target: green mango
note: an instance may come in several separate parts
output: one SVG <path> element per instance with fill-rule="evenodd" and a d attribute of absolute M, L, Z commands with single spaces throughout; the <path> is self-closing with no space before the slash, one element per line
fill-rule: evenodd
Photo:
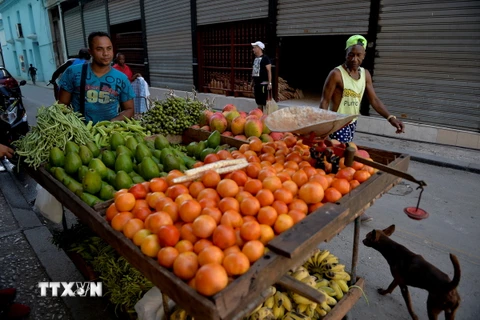
<path fill-rule="evenodd" d="M 83 164 L 84 165 L 88 165 L 93 158 L 93 154 L 89 148 L 85 145 L 83 145 L 79 147 L 79 155 Z"/>
<path fill-rule="evenodd" d="M 158 167 L 151 157 L 144 157 L 141 163 L 142 171 L 143 175 L 142 176 L 144 179 L 148 181 L 154 178 L 159 176 L 160 172 Z"/>
<path fill-rule="evenodd" d="M 117 158 L 120 154 L 124 153 L 128 155 L 131 159 L 133 156 L 134 152 L 131 151 L 128 147 L 124 145 L 121 145 L 117 147 L 116 152 Z"/>
<path fill-rule="evenodd" d="M 126 138 L 125 145 L 132 153 L 135 152 L 136 148 L 138 144 L 137 140 L 132 136 L 130 136 Z"/>
<path fill-rule="evenodd" d="M 79 151 L 79 147 L 75 142 L 71 141 L 67 141 L 65 145 L 65 154 L 69 153 L 70 152 L 78 153 Z"/>
<path fill-rule="evenodd" d="M 78 173 L 78 177 L 79 181 L 83 181 L 83 177 L 84 177 L 86 173 L 89 169 L 87 166 L 83 165 L 79 168 Z"/>
<path fill-rule="evenodd" d="M 168 154 L 170 155 L 167 155 L 164 162 L 163 163 L 164 169 L 166 172 L 170 172 L 170 171 L 175 169 L 179 170 L 180 168 L 181 163 L 179 161 L 173 154 Z"/>
<path fill-rule="evenodd" d="M 207 146 L 214 149 L 218 146 L 220 145 L 220 141 L 221 135 L 219 132 L 220 131 L 214 130 L 209 136 L 207 140 Z"/>
<path fill-rule="evenodd" d="M 143 136 L 139 133 L 135 133 L 134 136 L 135 140 L 136 138 L 137 143 L 143 143 L 145 141 Z"/>
<path fill-rule="evenodd" d="M 49 162 L 52 166 L 57 167 L 63 167 L 64 165 L 65 159 L 65 155 L 63 151 L 59 148 L 58 147 L 54 147 L 50 150 L 49 157 Z"/>
<path fill-rule="evenodd" d="M 88 141 L 86 145 L 90 150 L 95 158 L 100 156 L 100 149 L 98 147 L 93 141 Z"/>
<path fill-rule="evenodd" d="M 65 157 L 65 161 L 64 168 L 66 173 L 71 175 L 75 175 L 80 167 L 82 166 L 82 161 L 78 153 L 72 152 L 68 152 Z"/>
<path fill-rule="evenodd" d="M 133 169 L 133 164 L 130 156 L 125 153 L 122 153 L 117 156 L 115 163 L 115 171 L 117 172 L 121 171 L 125 171 L 126 173 L 130 173 Z"/>
<path fill-rule="evenodd" d="M 112 199 L 113 199 L 114 195 L 116 191 L 113 186 L 107 184 L 103 186 L 102 187 L 99 193 L 99 198 L 105 201 Z"/>
<path fill-rule="evenodd" d="M 173 151 L 172 148 L 165 148 L 163 149 L 162 149 L 160 157 L 160 162 L 163 164 L 167 155 L 173 155 Z"/>
<path fill-rule="evenodd" d="M 170 146 L 170 144 L 166 137 L 160 134 L 155 138 L 154 143 L 155 149 L 161 150 Z"/>
<path fill-rule="evenodd" d="M 196 149 L 197 145 L 197 142 L 192 142 L 186 147 L 188 156 L 194 156 L 195 154 Z"/>
<path fill-rule="evenodd" d="M 111 150 L 116 150 L 118 146 L 123 145 L 125 145 L 125 141 L 123 137 L 120 133 L 116 132 L 115 132 L 111 135 L 110 140 L 110 146 Z"/>
<path fill-rule="evenodd" d="M 102 161 L 103 160 L 101 160 L 97 158 L 93 158 L 88 165 L 89 169 L 92 169 L 98 172 L 101 178 L 101 179 L 105 179 L 107 175 L 108 169 Z"/>
<path fill-rule="evenodd" d="M 136 184 L 140 183 L 145 182 L 145 180 L 142 176 L 138 175 L 136 175 L 136 176 L 132 178 L 133 183 Z"/>
<path fill-rule="evenodd" d="M 116 157 L 113 151 L 108 150 L 104 150 L 101 155 L 102 155 L 101 161 L 109 168 L 112 169 L 115 167 L 115 163 Z"/>
<path fill-rule="evenodd" d="M 66 182 L 66 187 L 71 191 L 74 193 L 80 192 L 83 191 L 83 187 L 81 183 L 72 178 L 70 178 L 68 182 L 67 184 Z"/>
<path fill-rule="evenodd" d="M 201 159 L 201 152 L 203 152 L 203 150 L 207 148 L 207 144 L 206 141 L 199 141 L 197 145 L 194 153 L 194 157 L 197 159 Z"/>
<path fill-rule="evenodd" d="M 135 152 L 135 158 L 137 162 L 137 163 L 141 163 L 145 157 L 152 157 L 152 153 L 148 147 L 147 145 L 142 143 L 143 144 L 138 144 L 136 149 Z"/>
<path fill-rule="evenodd" d="M 80 197 L 82 201 L 84 201 L 87 205 L 92 207 L 97 204 L 102 202 L 102 200 L 97 197 L 96 196 L 86 192 L 81 192 L 80 194 L 79 192 L 79 197 Z"/>
<path fill-rule="evenodd" d="M 67 174 L 64 169 L 64 168 L 59 167 L 55 167 L 56 168 L 52 169 L 53 171 L 53 173 L 52 173 L 56 179 L 62 183 L 63 183 L 63 181 L 67 175 Z"/>
<path fill-rule="evenodd" d="M 98 193 L 101 189 L 102 182 L 100 174 L 96 170 L 92 169 L 89 169 L 87 173 L 85 175 L 82 181 L 83 190 L 87 192 L 87 193 L 94 194 Z"/>
<path fill-rule="evenodd" d="M 158 150 L 156 149 L 152 151 L 152 154 L 155 158 L 160 159 L 161 154 L 161 150 Z"/>
<path fill-rule="evenodd" d="M 133 184 L 132 178 L 128 175 L 128 173 L 122 170 L 121 170 L 117 172 L 115 179 L 115 183 L 114 185 L 117 190 L 124 189 L 129 189 Z"/>
<path fill-rule="evenodd" d="M 114 185 L 115 181 L 116 174 L 113 170 L 108 168 L 107 171 L 107 175 L 105 179 L 105 181 L 107 181 L 110 185 Z"/>

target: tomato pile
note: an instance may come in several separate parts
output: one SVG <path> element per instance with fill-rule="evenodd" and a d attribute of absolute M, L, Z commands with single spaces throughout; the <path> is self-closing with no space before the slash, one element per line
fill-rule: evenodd
<path fill-rule="evenodd" d="M 205 159 L 205 164 L 221 160 L 246 158 L 249 165 L 244 169 L 221 175 L 214 170 L 205 171 L 202 177 L 192 182 L 174 184 L 172 180 L 185 174 L 177 170 L 170 171 L 166 177 L 158 178 L 120 190 L 115 195 L 115 202 L 106 210 L 106 218 L 114 229 L 121 232 L 138 246 L 145 255 L 156 259 L 160 265 L 167 268 L 203 295 L 210 296 L 222 290 L 232 280 L 248 271 L 251 265 L 264 255 L 266 244 L 277 235 L 287 230 L 327 202 L 337 202 L 341 197 L 366 180 L 374 173 L 374 169 L 357 162 L 351 167 L 345 167 L 341 158 L 339 171 L 334 174 L 312 166 L 316 161 L 310 157 L 309 147 L 292 134 L 286 134 L 282 140 L 265 143 L 255 137 L 235 151 L 221 150 Z"/>

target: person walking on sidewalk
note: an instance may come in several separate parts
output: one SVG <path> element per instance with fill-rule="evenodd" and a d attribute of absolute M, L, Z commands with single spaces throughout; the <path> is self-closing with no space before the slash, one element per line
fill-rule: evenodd
<path fill-rule="evenodd" d="M 31 78 L 34 85 L 36 84 L 36 80 L 37 68 L 33 67 L 33 66 L 31 63 L 30 66 L 28 70 L 28 72 Z"/>
<path fill-rule="evenodd" d="M 255 57 L 253 64 L 252 76 L 252 80 L 254 88 L 254 92 L 255 100 L 259 109 L 263 111 L 263 109 L 266 104 L 268 92 L 270 90 L 272 90 L 272 81 L 271 62 L 269 58 L 264 53 L 265 46 L 263 42 L 257 41 L 258 42 L 251 43 Z"/>
<path fill-rule="evenodd" d="M 89 52 L 92 57 L 92 62 L 83 64 L 74 65 L 68 68 L 62 76 L 60 83 L 59 102 L 66 105 L 71 105 L 75 111 L 82 112 L 87 122 L 92 121 L 95 123 L 105 120 L 109 120 L 113 121 L 122 120 L 126 117 L 131 118 L 134 114 L 134 110 L 133 99 L 135 95 L 128 79 L 126 75 L 116 69 L 112 68 L 111 64 L 113 57 L 113 47 L 110 36 L 104 32 L 93 32 L 88 36 Z M 121 110 L 119 114 L 119 104 Z"/>
<path fill-rule="evenodd" d="M 394 116 L 390 114 L 382 102 L 377 96 L 374 89 L 371 75 L 368 70 L 360 67 L 365 57 L 367 41 L 362 35 L 353 35 L 346 41 L 346 53 L 345 62 L 331 71 L 325 82 L 320 103 L 320 108 L 327 110 L 329 109 L 342 114 L 355 115 L 360 114 L 360 106 L 364 92 L 366 91 L 368 99 L 373 108 L 391 124 L 396 129 L 396 133 L 403 133 L 405 128 L 403 123 Z M 346 126 L 330 135 L 330 138 L 335 139 L 343 143 L 352 141 L 356 130 L 357 122 L 356 118 Z"/>

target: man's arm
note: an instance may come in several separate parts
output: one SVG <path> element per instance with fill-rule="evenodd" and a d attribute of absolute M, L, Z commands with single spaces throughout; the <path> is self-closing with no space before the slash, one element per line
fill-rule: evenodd
<path fill-rule="evenodd" d="M 71 93 L 63 89 L 60 89 L 59 96 L 58 95 L 58 100 L 60 104 L 69 105 L 70 105 L 71 101 L 72 95 Z"/>
<path fill-rule="evenodd" d="M 367 96 L 371 105 L 377 112 L 386 119 L 388 119 L 389 123 L 397 129 L 396 133 L 400 133 L 404 132 L 404 124 L 399 120 L 391 116 L 387 109 L 382 102 L 377 96 L 373 87 L 373 83 L 372 78 L 368 70 L 364 69 L 366 74 L 366 90 Z"/>
<path fill-rule="evenodd" d="M 266 67 L 268 78 L 268 84 L 267 89 L 270 90 L 272 89 L 272 79 L 271 68 L 271 64 L 267 64 L 269 65 L 266 65 Z"/>
<path fill-rule="evenodd" d="M 329 73 L 329 74 L 326 80 L 323 88 L 322 95 L 320 103 L 320 107 L 321 109 L 328 110 L 331 101 L 336 88 L 339 82 L 340 77 L 339 75 L 340 73 L 335 69 Z M 335 111 L 337 110 L 333 110 L 331 111 Z"/>
<path fill-rule="evenodd" d="M 132 98 L 131 100 L 130 100 L 120 103 L 121 109 L 122 107 L 122 112 L 119 113 L 119 115 L 112 119 L 110 120 L 113 121 L 120 121 L 124 120 L 125 117 L 129 118 L 133 117 L 134 113 L 134 103 Z"/>

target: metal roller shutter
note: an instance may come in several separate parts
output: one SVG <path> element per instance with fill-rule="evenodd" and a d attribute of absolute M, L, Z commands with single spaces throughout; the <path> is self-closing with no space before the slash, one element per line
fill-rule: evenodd
<path fill-rule="evenodd" d="M 107 32 L 106 8 L 105 5 L 104 0 L 96 0 L 85 4 L 83 11 L 83 16 L 85 28 L 86 42 L 88 45 L 88 35 L 92 32 L 100 31 Z"/>
<path fill-rule="evenodd" d="M 478 51 L 480 44 L 480 2 L 476 0 L 457 1 L 435 0 L 382 0 L 379 25 L 380 31 L 377 36 L 374 81 L 375 91 L 392 113 L 403 116 L 406 120 L 476 131 L 480 131 L 480 103 L 478 98 L 480 90 L 480 76 L 477 71 L 480 66 Z"/>
<path fill-rule="evenodd" d="M 139 0 L 109 0 L 108 5 L 110 25 L 113 25 L 122 23 L 141 19 L 141 14 Z M 159 2 L 157 2 L 157 7 L 154 12 L 159 11 L 160 7 L 158 5 Z"/>
<path fill-rule="evenodd" d="M 197 8 L 197 25 L 204 25 L 224 22 L 237 21 L 255 19 L 268 17 L 268 0 L 247 0 L 243 1 L 229 0 L 196 0 Z"/>
<path fill-rule="evenodd" d="M 161 11 L 157 0 L 145 0 L 144 4 L 146 31 L 150 77 L 151 86 L 191 91 L 193 87 L 192 46 L 190 4 L 190 0 L 170 0 L 162 1 Z"/>
<path fill-rule="evenodd" d="M 81 14 L 80 7 L 76 7 L 73 9 L 69 10 L 64 13 L 64 23 L 65 33 L 67 48 L 67 52 L 68 56 L 77 56 L 79 49 L 85 47 L 83 36 L 83 31 L 81 19 Z"/>
<path fill-rule="evenodd" d="M 278 0 L 277 29 L 277 33 L 278 37 L 289 36 L 324 35 L 367 34 L 370 11 L 370 0 Z"/>

